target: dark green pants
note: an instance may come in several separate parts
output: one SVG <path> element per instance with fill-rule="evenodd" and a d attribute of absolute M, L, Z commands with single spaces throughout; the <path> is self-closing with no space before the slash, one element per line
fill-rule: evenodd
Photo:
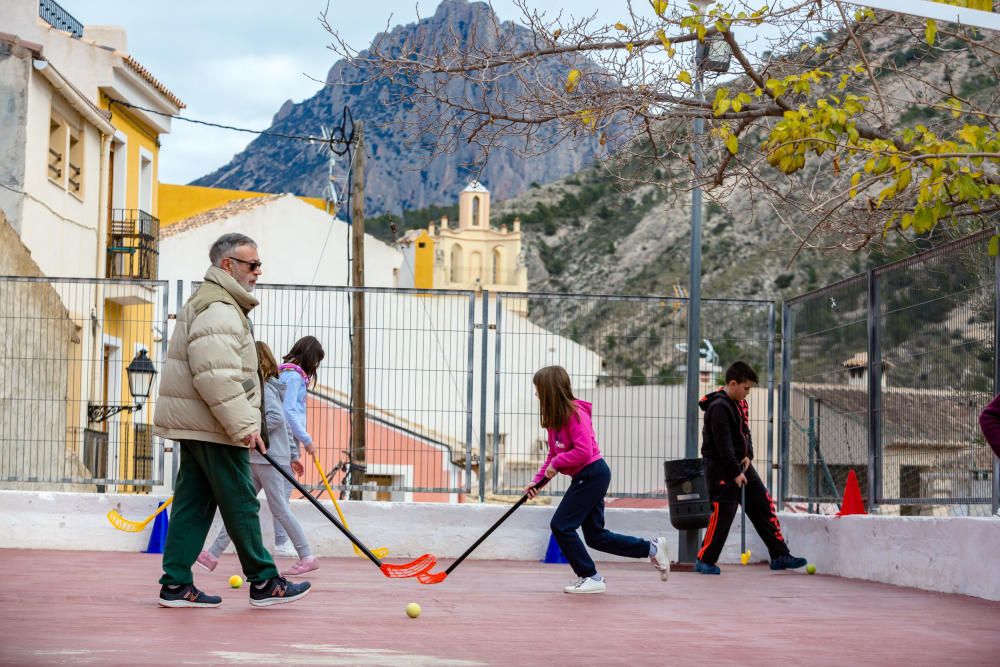
<path fill-rule="evenodd" d="M 273 559 L 264 546 L 259 521 L 259 504 L 251 475 L 248 449 L 203 441 L 188 440 L 181 442 L 181 458 L 163 558 L 164 574 L 159 581 L 163 586 L 193 583 L 192 567 L 204 545 L 218 507 L 227 530 L 234 544 L 247 580 L 251 582 L 261 582 L 278 575 Z"/>

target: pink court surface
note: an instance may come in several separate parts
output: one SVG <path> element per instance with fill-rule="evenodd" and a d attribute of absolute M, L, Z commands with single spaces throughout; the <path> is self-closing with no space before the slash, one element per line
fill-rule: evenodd
<path fill-rule="evenodd" d="M 1000 603 L 799 572 L 774 573 L 763 565 L 725 567 L 722 577 L 675 573 L 665 585 L 647 562 L 603 564 L 609 587 L 605 595 L 566 595 L 560 590 L 574 578 L 566 565 L 503 561 L 466 561 L 442 584 L 427 587 L 412 580 L 389 580 L 364 559 L 322 559 L 309 597 L 290 605 L 257 610 L 247 604 L 247 588 L 229 589 L 226 581 L 240 570 L 234 555 L 225 555 L 215 573 L 195 572 L 196 585 L 225 599 L 218 609 L 162 609 L 156 605 L 161 558 L 155 555 L 99 552 L 0 550 L 0 566 L 7 575 L 0 591 L 0 663 L 16 665 L 52 664 L 145 665 L 374 665 L 378 666 L 575 665 L 993 665 L 1000 664 Z M 421 617 L 410 620 L 403 610 L 409 601 L 421 604 Z"/>

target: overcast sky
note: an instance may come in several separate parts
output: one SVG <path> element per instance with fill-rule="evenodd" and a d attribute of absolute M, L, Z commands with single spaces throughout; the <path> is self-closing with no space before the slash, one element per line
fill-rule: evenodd
<path fill-rule="evenodd" d="M 59 0 L 64 7 L 85 25 L 119 25 L 127 29 L 129 52 L 188 105 L 182 115 L 229 125 L 265 129 L 284 100 L 301 101 L 313 95 L 321 85 L 308 77 L 323 80 L 336 58 L 328 48 L 329 38 L 316 19 L 327 6 L 326 0 L 176 0 L 165 3 L 146 0 Z M 250 135 L 174 121 L 171 134 L 163 137 L 159 180 L 170 183 L 186 183 L 225 164 L 252 139 Z M 390 19 L 393 26 L 416 21 L 418 8 L 421 16 L 432 15 L 439 2 L 435 0 L 390 0 L 379 2 L 329 0 L 329 17 L 354 47 L 365 48 Z M 532 6 L 541 9 L 572 6 L 574 14 L 585 16 L 610 3 L 606 0 L 532 0 Z M 502 19 L 513 20 L 521 16 L 512 0 L 495 0 L 493 5 Z"/>

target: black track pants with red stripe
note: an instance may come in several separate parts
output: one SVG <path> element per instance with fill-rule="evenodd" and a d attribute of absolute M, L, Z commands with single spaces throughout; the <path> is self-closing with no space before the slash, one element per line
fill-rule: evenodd
<path fill-rule="evenodd" d="M 708 564 L 715 564 L 721 553 L 740 504 L 741 492 L 732 480 L 719 480 L 710 478 L 709 482 L 713 511 L 698 558 Z M 746 515 L 767 547 L 771 559 L 788 554 L 789 550 L 784 540 L 776 513 L 774 502 L 752 464 L 745 473 L 747 479 L 746 498 Z"/>

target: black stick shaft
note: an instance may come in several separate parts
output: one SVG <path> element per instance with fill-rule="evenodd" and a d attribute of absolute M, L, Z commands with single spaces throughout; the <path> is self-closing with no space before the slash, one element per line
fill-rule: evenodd
<path fill-rule="evenodd" d="M 345 526 L 311 494 L 290 474 L 274 461 L 269 454 L 263 452 L 262 456 L 280 473 L 307 499 L 318 509 L 356 546 L 363 551 L 366 556 L 378 567 L 381 568 L 383 562 L 376 556 Z"/>
<path fill-rule="evenodd" d="M 746 483 L 745 481 L 741 488 L 741 505 L 742 509 L 741 532 L 741 556 L 746 553 Z"/>
<path fill-rule="evenodd" d="M 475 542 L 454 562 L 445 571 L 446 575 L 449 574 L 462 562 L 484 541 L 512 514 L 530 498 L 526 492 L 522 497 Z M 542 484 L 541 482 L 532 487 L 537 490 Z"/>

